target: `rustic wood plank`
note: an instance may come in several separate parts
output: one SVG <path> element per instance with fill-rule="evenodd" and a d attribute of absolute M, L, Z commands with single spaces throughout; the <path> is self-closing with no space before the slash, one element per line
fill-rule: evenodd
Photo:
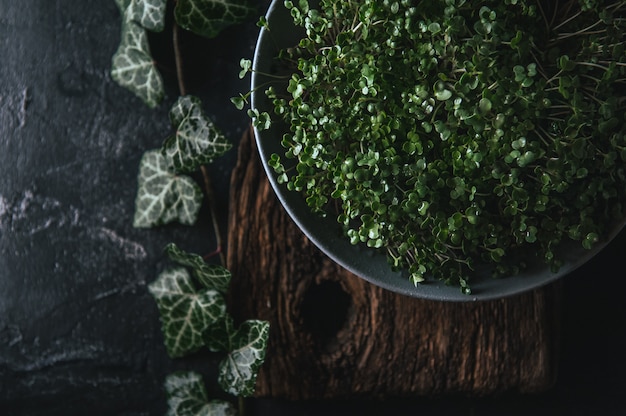
<path fill-rule="evenodd" d="M 364 396 L 372 397 L 437 396 L 448 394 L 483 396 L 507 391 L 538 392 L 546 390 L 554 383 L 557 372 L 562 287 L 559 282 L 521 295 L 493 301 L 453 303 L 414 299 L 381 289 L 355 276 L 330 260 L 309 241 L 293 223 L 277 200 L 261 166 L 251 129 L 241 140 L 238 164 L 232 176 L 227 265 L 233 273 L 232 289 L 229 298 L 238 319 L 260 318 L 271 322 L 271 330 L 266 361 L 258 377 L 257 396 L 293 399 L 313 399 Z"/>

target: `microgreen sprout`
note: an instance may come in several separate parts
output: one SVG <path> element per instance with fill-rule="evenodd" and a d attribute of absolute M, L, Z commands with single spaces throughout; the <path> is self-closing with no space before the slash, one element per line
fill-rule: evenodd
<path fill-rule="evenodd" d="M 294 65 L 285 93 L 266 91 L 276 110 L 272 118 L 285 120 L 289 127 L 282 140 L 285 152 L 268 161 L 289 189 L 302 193 L 313 212 L 336 216 L 350 242 L 387 251 L 391 268 L 407 270 L 416 286 L 430 278 L 458 285 L 463 293 L 470 293 L 471 276 L 478 266 L 489 265 L 495 277 L 515 274 L 532 262 L 543 261 L 555 272 L 563 265 L 557 249 L 570 238 L 589 250 L 606 234 L 610 225 L 624 217 L 626 189 L 626 96 L 626 61 L 624 33 L 626 29 L 626 1 L 437 0 L 417 2 L 406 0 L 321 0 L 317 9 L 302 0 L 285 2 L 295 24 L 303 27 L 306 35 L 295 47 L 282 51 L 280 57 Z M 252 113 L 265 126 L 271 120 Z"/>

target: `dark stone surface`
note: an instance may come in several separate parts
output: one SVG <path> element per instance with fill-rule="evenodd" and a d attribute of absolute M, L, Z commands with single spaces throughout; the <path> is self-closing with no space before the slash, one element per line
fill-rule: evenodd
<path fill-rule="evenodd" d="M 32 415 L 71 414 L 164 414 L 165 398 L 161 388 L 165 375 L 172 369 L 193 367 L 208 371 L 213 362 L 204 356 L 174 362 L 165 355 L 155 303 L 145 288 L 163 268 L 162 248 L 171 241 L 192 252 L 207 253 L 215 248 L 206 206 L 197 227 L 170 226 L 152 230 L 139 230 L 132 227 L 138 163 L 143 151 L 158 147 L 170 131 L 168 111 L 178 91 L 171 91 L 163 104 L 153 111 L 110 79 L 110 60 L 118 45 L 121 20 L 114 0 L 9 2 L 2 0 L 0 10 L 0 414 Z M 211 41 L 195 42 L 201 52 L 190 57 L 189 89 L 203 98 L 206 112 L 232 141 L 237 142 L 248 123 L 247 116 L 233 107 L 228 99 L 247 87 L 238 77 L 239 58 L 250 57 L 258 29 L 252 21 Z M 222 221 L 226 218 L 229 173 L 237 154 L 234 149 L 211 167 Z M 166 36 L 153 36 L 155 53 L 169 82 L 173 63 Z M 184 37 L 183 44 L 188 47 L 190 40 Z"/>
<path fill-rule="evenodd" d="M 194 369 L 210 374 L 216 364 L 213 356 L 198 356 L 172 361 L 164 353 L 156 308 L 145 287 L 165 265 L 160 251 L 170 240 L 191 251 L 205 253 L 215 248 L 208 215 L 204 215 L 196 227 L 167 226 L 156 230 L 137 230 L 131 226 L 139 158 L 145 150 L 158 147 L 169 130 L 167 112 L 177 93 L 172 89 L 162 106 L 151 111 L 109 78 L 110 60 L 119 39 L 120 16 L 113 0 L 1 1 L 0 6 L 0 415 L 161 415 L 166 411 L 162 383 L 167 373 L 176 369 Z M 485 400 L 420 399 L 386 402 L 293 403 L 264 399 L 249 404 L 253 415 L 308 415 L 381 414 L 569 414 L 625 414 L 622 398 L 626 383 L 626 309 L 623 301 L 626 285 L 623 261 L 626 245 L 624 231 L 603 253 L 565 279 L 565 301 L 560 375 L 554 390 L 538 396 L 508 396 Z M 248 124 L 245 114 L 234 109 L 228 100 L 247 86 L 237 78 L 239 57 L 250 57 L 258 28 L 252 22 L 228 31 L 214 41 L 201 41 L 202 53 L 192 56 L 194 72 L 188 74 L 191 91 L 203 97 L 205 110 L 235 144 Z M 229 173 L 236 156 L 234 149 L 211 168 L 218 195 L 221 220 L 226 218 Z M 154 36 L 155 54 L 171 79 L 172 63 L 166 37 Z"/>

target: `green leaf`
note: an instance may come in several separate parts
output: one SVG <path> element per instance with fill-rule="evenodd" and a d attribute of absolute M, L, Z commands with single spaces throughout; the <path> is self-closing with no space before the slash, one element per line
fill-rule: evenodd
<path fill-rule="evenodd" d="M 172 163 L 174 170 L 178 172 L 189 173 L 195 171 L 201 165 L 210 163 L 216 158 L 222 155 L 233 146 L 216 127 L 210 119 L 203 113 L 201 100 L 194 96 L 187 95 L 179 98 L 170 111 L 170 121 L 177 131 L 165 141 L 161 149 L 163 156 Z"/>
<path fill-rule="evenodd" d="M 204 334 L 204 345 L 212 352 L 230 352 L 231 348 L 231 335 L 235 332 L 233 318 L 227 314 L 225 318 L 208 327 Z"/>
<path fill-rule="evenodd" d="M 440 32 L 441 31 L 441 27 L 439 23 L 435 22 L 433 22 L 428 25 L 428 31 L 432 33 L 432 34 L 436 34 Z"/>
<path fill-rule="evenodd" d="M 249 109 L 247 113 L 251 119 L 254 127 L 260 130 L 268 130 L 271 126 L 271 117 L 269 113 L 265 112 L 259 112 L 258 109 Z"/>
<path fill-rule="evenodd" d="M 133 225 L 139 228 L 145 228 L 177 221 L 182 224 L 191 225 L 195 223 L 202 200 L 202 192 L 197 184 L 189 177 L 177 175 L 171 170 L 166 160 L 158 150 L 152 150 L 144 153 L 140 163 L 140 169 L 138 177 L 138 191 L 135 203 L 135 211 Z"/>
<path fill-rule="evenodd" d="M 479 102 L 479 111 L 484 114 L 490 112 L 492 108 L 492 102 L 487 98 L 481 98 Z"/>
<path fill-rule="evenodd" d="M 243 0 L 178 0 L 174 11 L 175 19 L 180 26 L 197 34 L 205 37 L 212 38 L 216 36 L 225 28 L 233 24 L 240 23 L 257 12 L 256 8 L 247 1 Z"/>
<path fill-rule="evenodd" d="M 122 14 L 123 15 L 130 4 L 132 0 L 115 0 L 115 2 L 117 5 L 119 9 Z"/>
<path fill-rule="evenodd" d="M 599 235 L 596 233 L 591 232 L 587 234 L 582 241 L 582 244 L 585 249 L 591 249 L 599 240 Z"/>
<path fill-rule="evenodd" d="M 246 103 L 246 99 L 243 95 L 239 94 L 241 95 L 237 97 L 231 97 L 230 100 L 235 106 L 238 110 L 242 110 L 244 107 Z"/>
<path fill-rule="evenodd" d="M 205 386 L 200 375 L 194 372 L 178 372 L 169 375 L 166 379 L 164 386 L 167 394 L 168 407 L 167 416 L 234 416 L 238 413 L 232 404 L 228 402 L 219 400 L 213 400 L 209 402 L 208 399 Z"/>
<path fill-rule="evenodd" d="M 165 250 L 170 259 L 180 265 L 190 267 L 194 276 L 204 288 L 216 290 L 223 294 L 227 292 L 231 277 L 230 271 L 223 267 L 218 265 L 209 265 L 200 255 L 188 253 L 179 248 L 176 244 L 171 243 L 166 246 Z"/>
<path fill-rule="evenodd" d="M 256 25 L 261 28 L 264 28 L 269 31 L 269 25 L 266 17 L 264 16 L 260 16 L 258 21 Z"/>
<path fill-rule="evenodd" d="M 249 320 L 242 323 L 238 330 L 230 335 L 230 351 L 227 357 L 220 363 L 218 381 L 224 391 L 237 396 L 251 396 L 254 392 L 257 375 L 259 370 L 265 359 L 265 356 L 269 331 L 269 323 L 265 321 L 255 320 Z"/>
<path fill-rule="evenodd" d="M 241 72 L 240 70 L 239 74 L 239 78 L 242 79 L 246 76 L 248 72 L 251 72 L 252 68 L 252 61 L 248 59 L 242 58 L 240 61 Z"/>
<path fill-rule="evenodd" d="M 452 93 L 450 90 L 444 89 L 435 92 L 435 98 L 440 101 L 445 101 L 451 98 L 452 97 Z"/>
<path fill-rule="evenodd" d="M 136 22 L 141 26 L 146 29 L 159 32 L 164 29 L 165 22 L 166 0 L 136 0 L 124 1 L 122 4 L 117 0 L 120 7 L 124 4 L 127 4 L 126 13 L 126 18 Z"/>
<path fill-rule="evenodd" d="M 164 97 L 164 88 L 161 76 L 157 70 L 150 53 L 146 30 L 134 21 L 125 18 L 122 24 L 121 42 L 112 58 L 111 76 L 119 85 L 129 90 L 143 100 L 145 104 L 152 108 L 156 107 Z"/>
<path fill-rule="evenodd" d="M 215 290 L 207 289 L 197 292 L 193 285 L 190 275 L 183 266 L 163 271 L 157 279 L 148 286 L 150 292 L 155 299 L 159 310 L 165 344 L 168 354 L 172 357 L 180 357 L 195 351 L 204 346 L 203 332 L 210 326 L 223 319 L 226 314 L 226 305 L 223 296 Z"/>

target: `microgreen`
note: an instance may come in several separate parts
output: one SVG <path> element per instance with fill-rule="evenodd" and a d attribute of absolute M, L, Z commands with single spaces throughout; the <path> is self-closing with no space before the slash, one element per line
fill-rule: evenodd
<path fill-rule="evenodd" d="M 463 293 L 471 293 L 471 276 L 478 266 L 489 265 L 495 277 L 518 273 L 531 262 L 543 261 L 555 272 L 562 266 L 558 250 L 566 240 L 575 239 L 583 248 L 593 248 L 614 222 L 623 219 L 626 193 L 626 124 L 623 119 L 626 107 L 625 1 L 436 0 L 430 2 L 321 0 L 316 8 L 305 1 L 285 1 L 295 24 L 304 28 L 306 36 L 279 55 L 292 69 L 284 94 L 268 88 L 267 94 L 277 111 L 270 118 L 284 120 L 290 128 L 281 139 L 285 151 L 268 161 L 288 189 L 302 193 L 313 212 L 336 216 L 350 242 L 386 250 L 392 269 L 406 269 L 415 285 L 431 278 L 458 285 Z M 258 121 L 260 111 L 253 109 L 248 113 Z"/>

